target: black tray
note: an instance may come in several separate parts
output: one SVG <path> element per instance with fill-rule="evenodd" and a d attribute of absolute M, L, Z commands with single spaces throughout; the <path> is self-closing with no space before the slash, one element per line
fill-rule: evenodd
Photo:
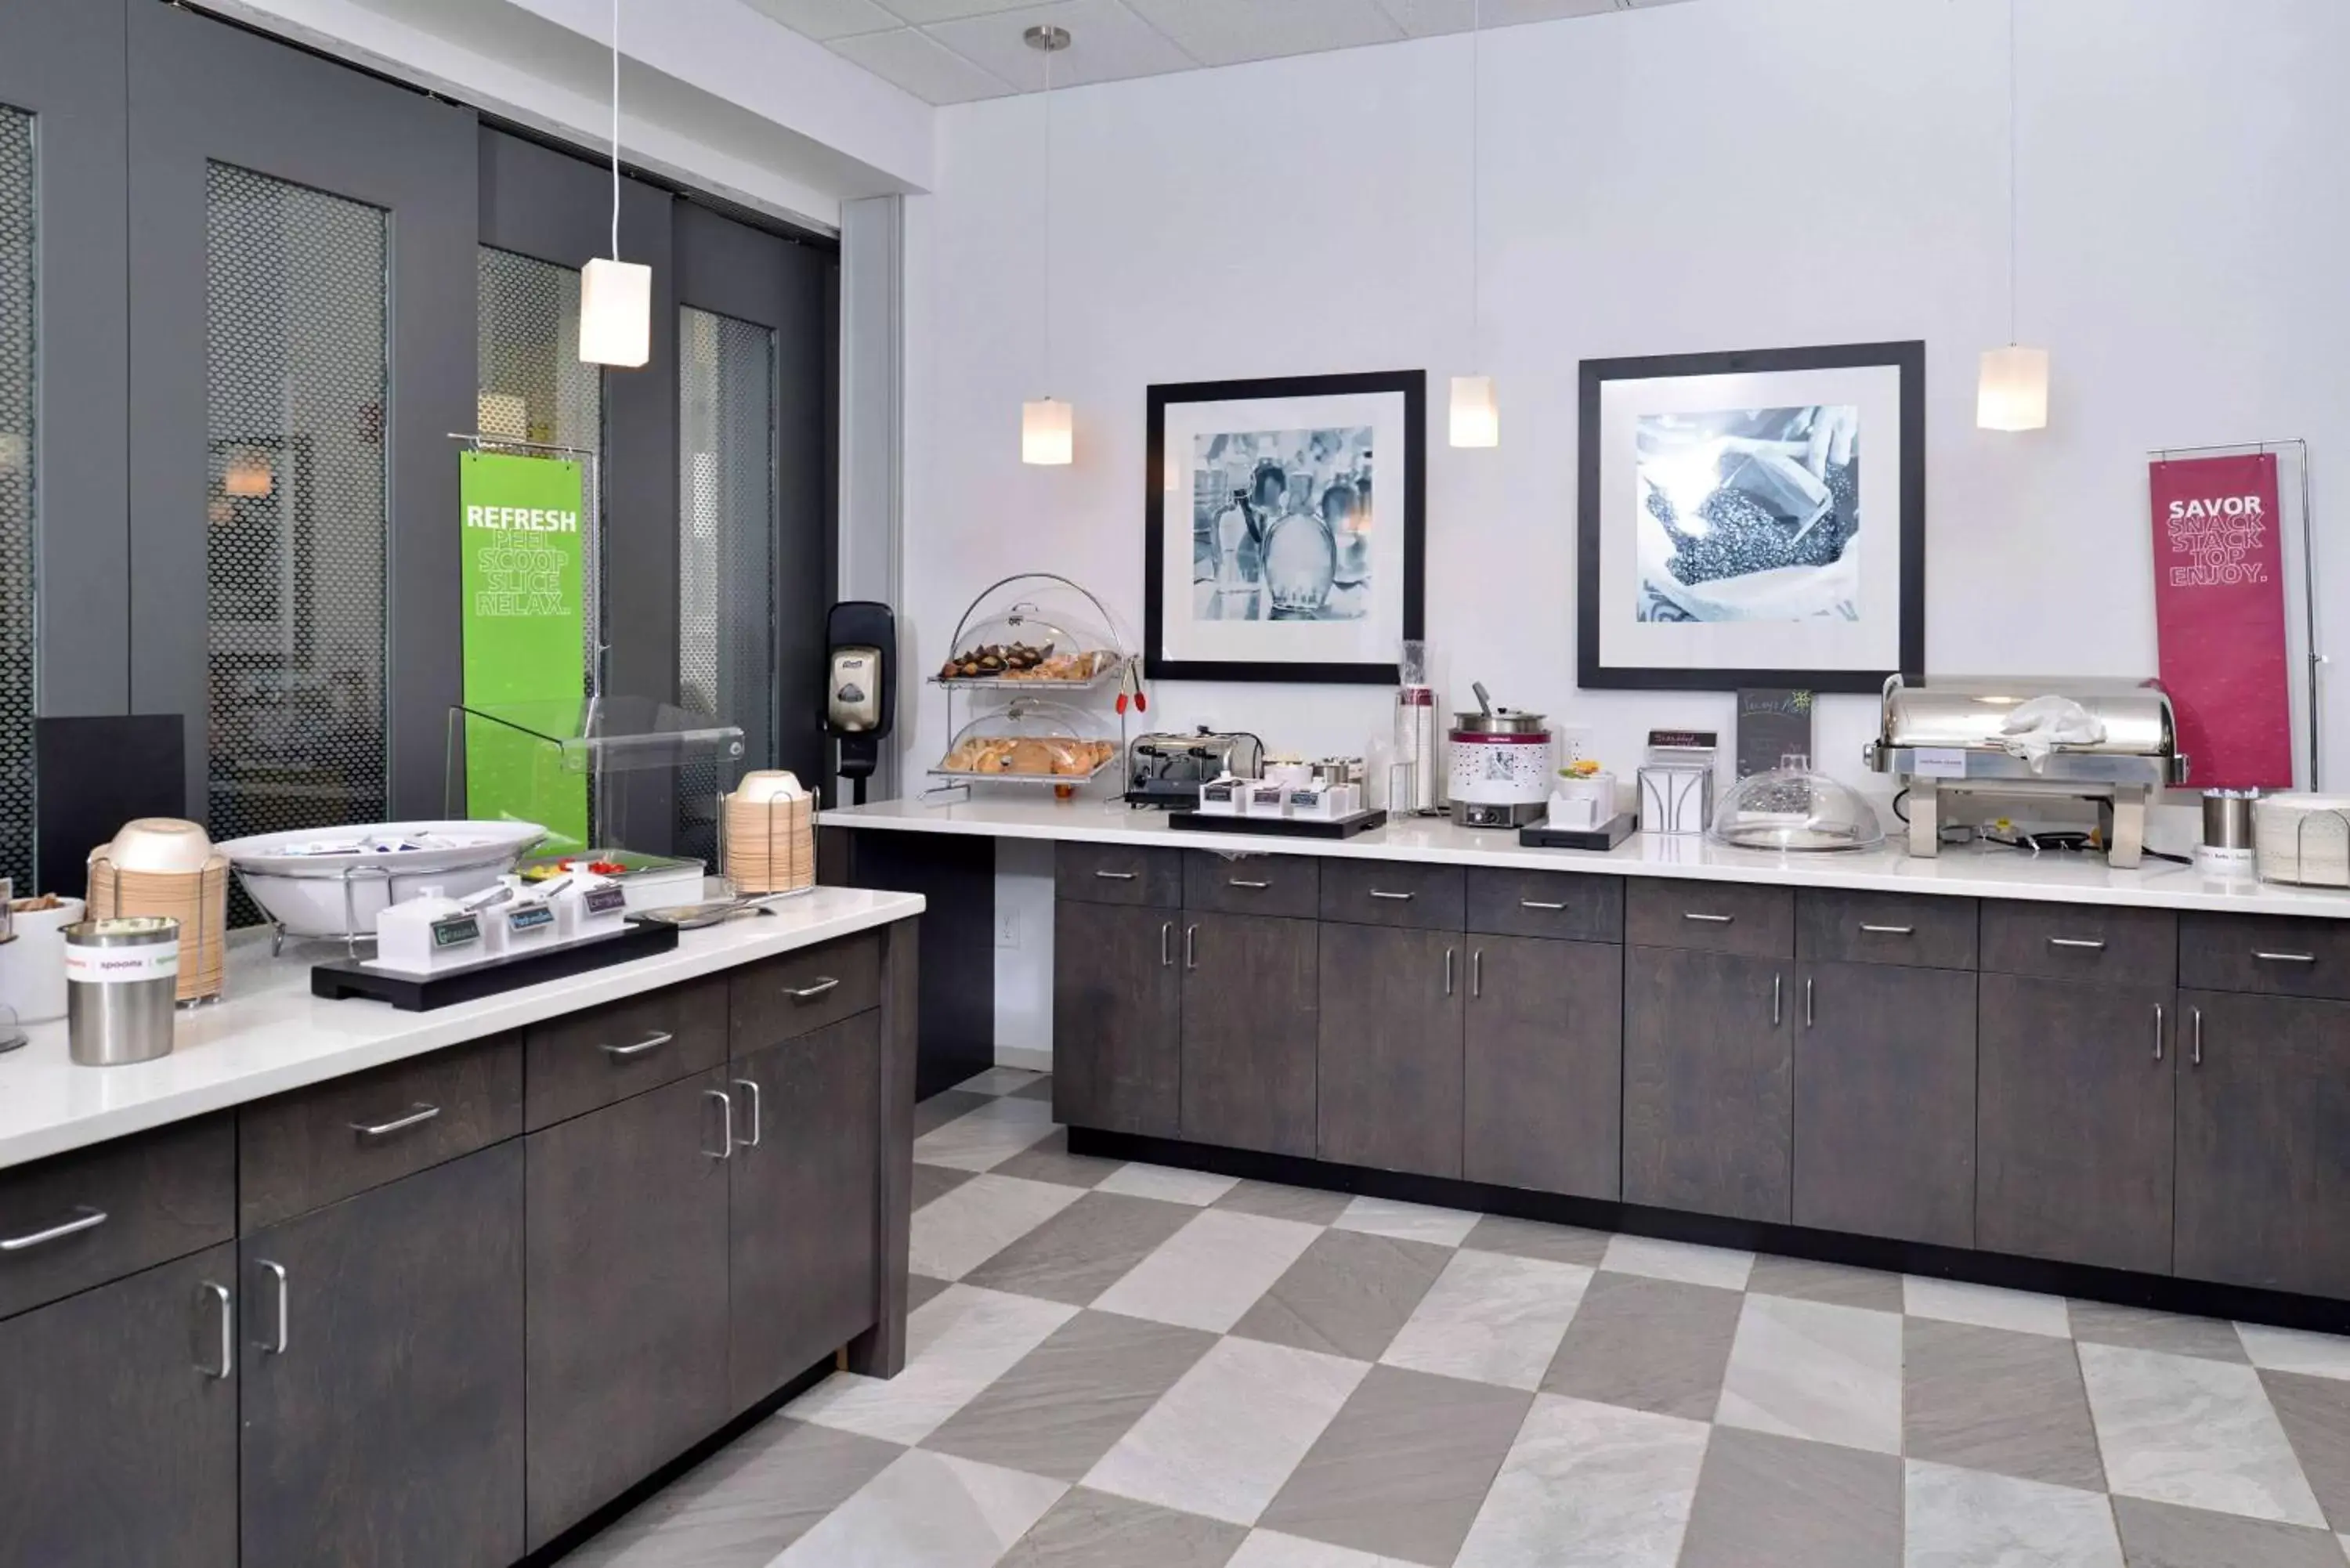
<path fill-rule="evenodd" d="M 1518 830 L 1521 846 L 1607 851 L 1617 846 L 1635 831 L 1637 824 L 1633 815 L 1620 814 L 1598 826 L 1591 829 L 1555 829 L 1539 824 L 1524 826 Z"/>
<path fill-rule="evenodd" d="M 353 958 L 315 964 L 310 974 L 313 995 L 328 999 L 367 998 L 387 1002 L 400 1011 L 429 1011 L 672 950 L 679 945 L 676 927 L 631 922 L 618 932 L 559 947 L 492 960 L 422 976 L 375 969 Z"/>
<path fill-rule="evenodd" d="M 1386 824 L 1388 815 L 1384 809 L 1368 809 L 1345 817 L 1325 820 L 1288 817 L 1257 817 L 1210 814 L 1180 810 L 1169 813 L 1169 827 L 1179 830 L 1344 840 Z"/>

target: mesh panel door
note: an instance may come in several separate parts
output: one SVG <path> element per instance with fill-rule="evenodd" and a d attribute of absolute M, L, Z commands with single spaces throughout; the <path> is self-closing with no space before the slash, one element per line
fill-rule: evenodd
<path fill-rule="evenodd" d="M 680 311 L 680 408 L 679 689 L 681 705 L 741 726 L 749 766 L 771 766 L 775 754 L 775 333 L 770 328 L 689 306 Z M 710 858 L 716 851 L 711 813 L 712 795 L 723 784 L 712 761 L 681 781 L 678 806 L 679 853 Z"/>
<path fill-rule="evenodd" d="M 35 471 L 35 175 L 32 116 L 0 105 L 0 876 L 13 877 L 19 891 L 30 889 L 33 867 L 36 628 L 34 591 L 36 506 Z"/>
<path fill-rule="evenodd" d="M 383 819 L 387 811 L 386 610 L 389 494 L 384 414 L 389 376 L 388 215 L 382 209 L 214 161 L 206 167 L 207 617 L 208 814 L 213 838 Z M 247 905 L 232 912 L 239 924 L 255 918 Z"/>

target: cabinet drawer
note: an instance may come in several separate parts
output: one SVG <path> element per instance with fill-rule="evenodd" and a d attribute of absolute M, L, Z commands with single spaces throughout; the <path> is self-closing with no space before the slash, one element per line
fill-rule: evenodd
<path fill-rule="evenodd" d="M 2179 985 L 2207 990 L 2350 1000 L 2350 920 L 2187 913 L 2179 917 Z"/>
<path fill-rule="evenodd" d="M 1627 893 L 1626 942 L 1777 959 L 1794 952 L 1794 899 L 1789 889 L 1743 884 L 1646 877 L 1632 878 Z"/>
<path fill-rule="evenodd" d="M 179 1125 L 0 1172 L 0 1318 L 231 1239 L 235 1232 L 236 1147 L 234 1117 L 221 1116 Z"/>
<path fill-rule="evenodd" d="M 1977 966 L 1978 903 L 1971 898 L 1805 888 L 1795 894 L 1797 955 L 1806 960 L 1887 963 L 1925 968 L 1970 970 Z"/>
<path fill-rule="evenodd" d="M 2171 911 L 2089 905 L 1991 901 L 1981 909 L 1981 967 L 1984 971 L 2064 978 L 2090 978 L 2162 987 L 2177 982 L 2178 945 L 2177 918 Z"/>
<path fill-rule="evenodd" d="M 1318 910 L 1321 863 L 1313 857 L 1281 855 L 1247 856 L 1233 859 L 1208 851 L 1191 851 L 1185 857 L 1184 907 L 1191 910 L 1314 919 Z"/>
<path fill-rule="evenodd" d="M 1176 848 L 1062 842 L 1055 846 L 1055 893 L 1058 898 L 1089 902 L 1173 908 L 1181 906 L 1183 888 L 1182 852 Z"/>
<path fill-rule="evenodd" d="M 1461 867 L 1333 858 L 1326 860 L 1321 867 L 1319 912 L 1322 919 L 1360 924 L 1460 931 L 1464 929 L 1465 879 Z"/>
<path fill-rule="evenodd" d="M 1480 933 L 1620 943 L 1624 927 L 1624 888 L 1621 877 L 1572 873 L 1471 867 L 1466 877 L 1466 929 Z"/>
<path fill-rule="evenodd" d="M 818 1030 L 880 1004 L 880 933 L 874 931 L 789 954 L 733 972 L 731 1003 L 733 1054 L 739 1055 Z"/>
<path fill-rule="evenodd" d="M 334 1202 L 520 1134 L 523 1127 L 522 1044 L 519 1035 L 504 1035 L 433 1054 L 247 1106 L 238 1111 L 240 1165 L 238 1208 L 240 1231 L 248 1231 Z"/>
<path fill-rule="evenodd" d="M 727 1055 L 728 980 L 721 976 L 643 995 L 612 1005 L 556 1020 L 526 1033 L 525 1050 L 525 1116 L 526 1128 L 536 1129 L 629 1097 L 723 1062 Z"/>

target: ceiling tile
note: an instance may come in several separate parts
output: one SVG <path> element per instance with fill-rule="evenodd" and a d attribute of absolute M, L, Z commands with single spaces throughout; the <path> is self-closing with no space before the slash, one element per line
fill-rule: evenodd
<path fill-rule="evenodd" d="M 1194 57 L 1211 66 L 1398 40 L 1405 35 L 1396 22 L 1373 0 L 1283 0 L 1268 5 L 1260 0 L 1128 0 L 1128 4 Z"/>
<path fill-rule="evenodd" d="M 1117 0 L 1059 0 L 1053 4 L 1026 5 L 1014 11 L 939 24 L 925 30 L 939 41 L 1024 90 L 1036 90 L 1045 85 L 1045 55 L 1024 43 L 1023 33 L 1031 26 L 1049 23 L 1067 29 L 1074 38 L 1070 48 L 1052 57 L 1053 85 L 1070 86 L 1188 69 L 1198 63 Z"/>
<path fill-rule="evenodd" d="M 818 41 L 858 34 L 889 30 L 899 23 L 872 0 L 744 0 L 745 5 Z"/>
<path fill-rule="evenodd" d="M 920 25 L 1029 8 L 1036 4 L 1038 0 L 877 0 L 885 7 L 907 22 Z"/>
<path fill-rule="evenodd" d="M 1473 0 L 1379 0 L 1386 10 L 1412 37 L 1470 31 L 1473 20 L 1486 29 L 1569 17 L 1595 15 L 1626 8 L 1616 0 L 1482 0 L 1482 16 Z"/>
<path fill-rule="evenodd" d="M 954 103 L 1008 95 L 1014 88 L 922 33 L 909 27 L 889 32 L 862 35 L 834 40 L 829 47 L 845 57 L 932 104 Z"/>

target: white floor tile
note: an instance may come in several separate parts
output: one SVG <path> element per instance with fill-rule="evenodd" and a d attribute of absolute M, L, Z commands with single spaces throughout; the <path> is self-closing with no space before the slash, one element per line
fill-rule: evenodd
<path fill-rule="evenodd" d="M 1348 1548 L 1260 1529 L 1251 1533 L 1233 1556 L 1227 1561 L 1224 1568 L 1419 1568 L 1401 1559 L 1367 1554 Z"/>
<path fill-rule="evenodd" d="M 2081 1343 L 2077 1350 L 2112 1492 L 2202 1509 L 2323 1527 L 2324 1520 L 2253 1367 L 2099 1344 Z"/>
<path fill-rule="evenodd" d="M 1911 1315 L 2062 1338 L 2070 1338 L 2070 1318 L 2064 1298 L 1934 1278 L 1909 1275 L 1904 1281 L 1905 1310 Z"/>
<path fill-rule="evenodd" d="M 973 1171 L 986 1171 L 1049 1136 L 1053 1128 L 1050 1105 L 1041 1100 L 1008 1097 L 990 1101 L 917 1138 L 913 1157 L 919 1162 Z"/>
<path fill-rule="evenodd" d="M 1398 1239 L 1426 1241 L 1444 1246 L 1459 1246 L 1482 1216 L 1445 1209 L 1368 1197 L 1355 1197 L 1334 1224 L 1334 1228 L 1365 1232 Z"/>
<path fill-rule="evenodd" d="M 1969 1469 L 1912 1460 L 1906 1466 L 1906 1568 L 2122 1568 L 2123 1558 L 2108 1499 L 2095 1493 Z"/>
<path fill-rule="evenodd" d="M 1205 1207 L 1213 1204 L 1238 1183 L 1234 1178 L 1139 1163 L 1128 1163 L 1098 1184 L 1097 1190 Z"/>
<path fill-rule="evenodd" d="M 1778 1297 L 1750 1295 L 1744 1300 L 1715 1418 L 1722 1424 L 1800 1438 L 1898 1455 L 1902 1447 L 1903 1320 L 1900 1314 Z"/>
<path fill-rule="evenodd" d="M 1243 1525 L 1253 1523 L 1369 1368 L 1363 1363 L 1248 1340 L 1224 1339 L 1187 1372 L 1094 1468 L 1083 1483 L 1091 1488 Z"/>
<path fill-rule="evenodd" d="M 1074 1306 L 953 1284 L 910 1317 L 908 1365 L 895 1378 L 883 1380 L 838 1372 L 785 1408 L 794 1417 L 904 1444 L 919 1443 L 1076 1314 Z"/>
<path fill-rule="evenodd" d="M 983 1173 L 914 1211 L 910 1225 L 910 1272 L 934 1279 L 955 1281 L 1077 1199 L 1083 1189 Z"/>
<path fill-rule="evenodd" d="M 2237 1332 L 2254 1366 L 2338 1379 L 2350 1379 L 2350 1337 L 2238 1323 Z"/>
<path fill-rule="evenodd" d="M 1515 1444 L 1504 1461 L 1456 1560 L 1456 1568 L 1672 1568 L 1679 1555 L 1709 1438 L 1709 1428 L 1701 1423 L 1585 1401 L 1537 1395 Z"/>
<path fill-rule="evenodd" d="M 1611 1239 L 1602 1267 L 1611 1272 L 1638 1274 L 1659 1279 L 1743 1291 L 1752 1270 L 1754 1257 L 1751 1252 L 1700 1246 L 1659 1239 L 1619 1234 Z"/>
<path fill-rule="evenodd" d="M 913 1449 L 901 1457 L 775 1560 L 774 1568 L 990 1568 L 1067 1490 L 1064 1483 L 951 1456 Z"/>
<path fill-rule="evenodd" d="M 1228 1332 L 1321 1232 L 1314 1225 L 1222 1210 L 1206 1209 L 1094 1301 L 1094 1308 L 1220 1333 Z"/>
<path fill-rule="evenodd" d="M 1463 1251 L 1453 1257 L 1380 1359 L 1388 1364 L 1430 1373 L 1529 1390 L 1538 1387 L 1580 1303 L 1593 1271 L 1580 1266 L 1493 1253 Z"/>

